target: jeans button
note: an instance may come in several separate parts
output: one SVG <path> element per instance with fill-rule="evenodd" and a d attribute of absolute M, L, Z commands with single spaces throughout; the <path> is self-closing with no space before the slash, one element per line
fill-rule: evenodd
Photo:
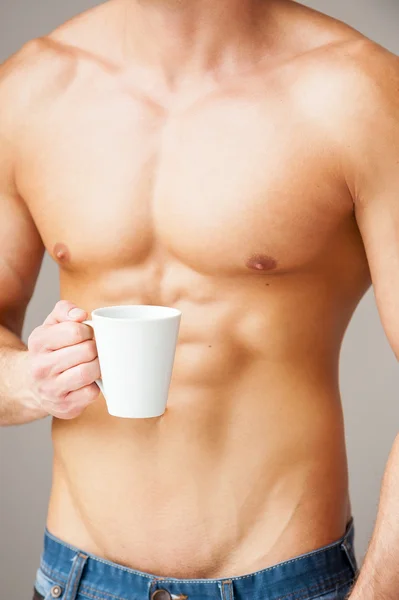
<path fill-rule="evenodd" d="M 62 592 L 62 590 L 60 586 L 59 585 L 55 585 L 51 588 L 50 593 L 52 598 L 58 598 L 61 596 Z"/>
<path fill-rule="evenodd" d="M 151 600 L 172 600 L 172 598 L 170 594 L 167 590 L 161 589 L 157 589 L 159 590 L 154 591 L 152 595 L 151 596 Z"/>

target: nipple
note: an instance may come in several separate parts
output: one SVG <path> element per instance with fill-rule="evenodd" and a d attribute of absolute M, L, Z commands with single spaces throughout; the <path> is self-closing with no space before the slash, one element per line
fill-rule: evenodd
<path fill-rule="evenodd" d="M 277 261 L 272 257 L 266 255 L 260 254 L 254 254 L 247 260 L 246 265 L 249 268 L 254 269 L 260 271 L 269 271 L 275 269 L 277 266 Z"/>
<path fill-rule="evenodd" d="M 53 253 L 57 261 L 63 263 L 68 261 L 70 257 L 69 250 L 67 246 L 65 244 L 61 243 L 56 243 L 53 250 Z"/>

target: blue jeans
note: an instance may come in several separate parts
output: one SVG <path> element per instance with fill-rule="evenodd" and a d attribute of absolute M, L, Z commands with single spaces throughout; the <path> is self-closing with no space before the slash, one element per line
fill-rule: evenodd
<path fill-rule="evenodd" d="M 211 579 L 187 579 L 158 576 L 125 567 L 84 552 L 61 541 L 46 531 L 44 539 L 44 548 L 35 584 L 35 598 L 71 600 L 344 600 L 349 592 L 357 569 L 353 548 L 354 528 L 351 520 L 344 536 L 335 543 L 268 568 L 241 576 Z"/>

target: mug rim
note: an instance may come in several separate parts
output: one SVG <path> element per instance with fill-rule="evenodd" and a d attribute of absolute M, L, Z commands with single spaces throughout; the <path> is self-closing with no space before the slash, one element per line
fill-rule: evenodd
<path fill-rule="evenodd" d="M 181 316 L 181 311 L 173 307 L 170 307 L 158 305 L 131 305 L 128 304 L 124 305 L 116 305 L 101 307 L 99 307 L 91 311 L 91 318 L 95 317 L 98 319 L 102 319 L 127 322 L 125 321 L 146 320 L 161 320 L 172 319 Z M 128 308 L 154 308 L 167 309 L 168 313 L 164 315 L 136 317 L 119 317 L 103 314 L 99 314 L 99 311 L 111 311 L 115 309 L 125 309 Z"/>

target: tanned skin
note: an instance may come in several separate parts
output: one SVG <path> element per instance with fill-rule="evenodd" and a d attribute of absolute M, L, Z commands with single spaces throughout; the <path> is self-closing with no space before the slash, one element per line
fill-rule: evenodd
<path fill-rule="evenodd" d="M 395 355 L 399 357 L 399 59 L 346 25 L 293 2 L 282 0 L 189 0 L 185 2 L 113 0 L 77 16 L 40 39 L 29 42 L 3 65 L 0 76 L 0 214 L 1 422 L 7 426 L 53 415 L 54 471 L 47 525 L 51 533 L 82 549 L 130 567 L 166 576 L 205 578 L 243 575 L 333 542 L 342 535 L 351 515 L 338 370 L 341 341 L 358 303 L 373 282 L 381 319 Z M 183 311 L 167 411 L 161 418 L 132 420 L 111 417 L 94 382 L 100 373 L 91 329 L 81 323 L 95 307 L 127 303 L 167 305 Z M 27 347 L 19 340 L 25 310 L 32 294 L 45 248 L 60 267 L 61 300 L 44 324 L 33 331 Z"/>

